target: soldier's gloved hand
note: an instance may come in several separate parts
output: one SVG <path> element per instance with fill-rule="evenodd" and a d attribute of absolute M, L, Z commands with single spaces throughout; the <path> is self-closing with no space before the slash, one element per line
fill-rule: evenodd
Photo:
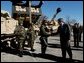
<path fill-rule="evenodd" d="M 48 36 L 51 36 L 51 32 L 47 33 L 50 35 Z"/>

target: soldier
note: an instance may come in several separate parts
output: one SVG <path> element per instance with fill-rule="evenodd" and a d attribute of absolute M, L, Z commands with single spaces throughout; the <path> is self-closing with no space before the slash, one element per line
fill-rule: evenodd
<path fill-rule="evenodd" d="M 78 30 L 77 37 L 77 47 L 79 47 L 79 42 L 80 32 L 80 28 L 79 30 L 80 26 L 79 28 L 79 23 L 77 23 L 77 32 Z"/>
<path fill-rule="evenodd" d="M 80 46 L 79 45 L 79 31 L 78 24 L 76 22 L 73 27 L 73 31 L 74 43 L 74 47 Z"/>
<path fill-rule="evenodd" d="M 81 43 L 81 36 L 83 29 L 82 31 L 82 26 L 80 24 L 79 31 L 79 40 Z"/>
<path fill-rule="evenodd" d="M 23 49 L 23 45 L 25 37 L 25 28 L 23 26 L 23 21 L 19 20 L 18 24 L 19 22 L 19 24 L 16 28 L 14 32 L 15 36 L 16 34 L 16 39 L 18 43 L 18 46 L 19 56 L 22 57 Z"/>
<path fill-rule="evenodd" d="M 46 27 L 47 23 L 45 19 L 42 23 L 42 24 L 40 28 L 40 32 L 41 38 L 40 36 L 41 46 L 41 53 L 44 54 L 45 54 L 48 43 L 48 37 L 50 34 L 50 32 L 47 32 L 47 28 Z"/>
<path fill-rule="evenodd" d="M 27 36 L 29 36 L 29 38 L 27 38 L 28 44 L 31 48 L 31 51 L 35 51 L 34 47 L 33 49 L 34 45 L 35 35 L 34 27 L 33 29 L 33 24 L 29 24 L 27 32 Z"/>
<path fill-rule="evenodd" d="M 68 25 L 64 23 L 63 18 L 59 18 L 58 20 L 59 26 L 56 34 L 58 34 L 59 32 L 60 36 L 60 42 L 61 44 L 62 56 L 64 60 L 66 57 L 66 53 L 67 51 L 71 60 L 72 58 L 72 52 L 70 46 L 69 39 L 70 41 L 70 31 Z"/>

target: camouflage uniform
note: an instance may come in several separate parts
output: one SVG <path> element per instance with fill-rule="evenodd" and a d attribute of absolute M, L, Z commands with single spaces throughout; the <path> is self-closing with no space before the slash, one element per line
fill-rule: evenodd
<path fill-rule="evenodd" d="M 16 34 L 16 39 L 18 43 L 18 48 L 21 55 L 23 54 L 21 54 L 23 50 L 23 45 L 25 37 L 25 28 L 21 25 L 22 23 L 22 21 L 20 21 L 18 26 L 16 28 L 14 32 L 15 36 Z"/>
<path fill-rule="evenodd" d="M 27 31 L 27 36 L 29 36 L 29 39 L 27 39 L 28 43 L 28 44 L 31 48 L 31 50 L 34 50 L 33 46 L 34 46 L 35 34 L 35 32 L 33 26 L 31 25 Z"/>
<path fill-rule="evenodd" d="M 44 54 L 45 54 L 48 44 L 48 37 L 50 34 L 51 33 L 47 32 L 45 24 L 44 26 L 43 24 L 40 28 L 40 32 L 41 38 L 40 36 L 41 46 L 41 53 Z"/>

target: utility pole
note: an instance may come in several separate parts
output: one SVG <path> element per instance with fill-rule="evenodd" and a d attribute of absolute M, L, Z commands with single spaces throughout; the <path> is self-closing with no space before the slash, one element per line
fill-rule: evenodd
<path fill-rule="evenodd" d="M 31 12 L 31 1 L 29 1 L 29 11 L 30 23 L 32 23 Z"/>

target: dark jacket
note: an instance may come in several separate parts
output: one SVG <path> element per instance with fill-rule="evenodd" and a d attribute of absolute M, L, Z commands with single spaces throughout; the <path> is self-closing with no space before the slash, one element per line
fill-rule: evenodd
<path fill-rule="evenodd" d="M 59 32 L 60 36 L 60 40 L 69 40 L 70 38 L 70 30 L 68 25 L 67 24 L 63 24 L 63 26 L 59 26 L 56 34 L 58 34 Z"/>
<path fill-rule="evenodd" d="M 46 30 L 46 26 L 44 25 L 43 24 L 40 28 L 40 35 L 46 37 L 50 36 L 49 35 L 49 34 Z"/>
<path fill-rule="evenodd" d="M 73 26 L 73 33 L 75 34 L 79 33 L 79 28 L 75 26 Z"/>

